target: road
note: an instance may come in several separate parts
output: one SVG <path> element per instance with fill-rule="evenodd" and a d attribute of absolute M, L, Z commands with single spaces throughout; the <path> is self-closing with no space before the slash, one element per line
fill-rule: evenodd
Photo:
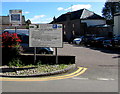
<path fill-rule="evenodd" d="M 58 48 L 58 55 L 75 55 L 76 57 L 76 63 L 77 67 L 81 67 L 86 68 L 88 69 L 83 73 L 80 75 L 75 76 L 67 78 L 51 80 L 43 81 L 39 80 L 33 81 L 24 81 L 24 79 L 21 81 L 2 81 L 2 92 L 118 92 L 118 58 L 119 58 L 117 53 L 107 51 L 107 50 L 98 49 L 82 47 L 69 44 L 64 44 L 64 47 L 62 48 Z M 32 78 L 35 79 L 37 78 Z"/>

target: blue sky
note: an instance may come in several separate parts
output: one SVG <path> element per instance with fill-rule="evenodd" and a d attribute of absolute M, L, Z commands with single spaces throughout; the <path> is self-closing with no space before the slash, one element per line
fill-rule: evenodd
<path fill-rule="evenodd" d="M 71 11 L 75 11 L 79 9 L 85 8 L 96 13 L 100 15 L 102 15 L 101 11 L 104 6 L 105 2 L 2 2 L 2 16 L 5 16 L 9 14 L 9 10 L 21 9 L 23 11 L 23 15 L 24 15 L 26 20 L 29 19 L 33 22 L 31 23 L 47 23 L 51 22 L 54 16 L 56 17 L 60 16 L 60 15 Z M 71 7 L 72 5 L 72 9 Z"/>

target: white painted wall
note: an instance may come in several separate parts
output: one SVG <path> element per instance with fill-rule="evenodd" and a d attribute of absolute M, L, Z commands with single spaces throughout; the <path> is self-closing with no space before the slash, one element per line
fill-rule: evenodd
<path fill-rule="evenodd" d="M 120 36 L 120 15 L 116 15 L 118 16 L 114 16 L 114 35 L 118 36 L 119 34 Z"/>
<path fill-rule="evenodd" d="M 100 19 L 96 20 L 98 19 L 94 20 L 90 20 L 88 19 L 86 20 L 81 20 L 81 22 L 86 22 L 87 24 L 87 26 L 96 25 L 106 24 L 106 20 L 98 20 Z"/>

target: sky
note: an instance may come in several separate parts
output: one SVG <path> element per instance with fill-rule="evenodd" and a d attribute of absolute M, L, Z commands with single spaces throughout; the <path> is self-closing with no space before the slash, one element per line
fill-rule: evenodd
<path fill-rule="evenodd" d="M 2 2 L 2 11 L 1 16 L 5 16 L 9 15 L 9 10 L 20 10 L 18 9 L 22 10 L 22 15 L 26 16 L 25 17 L 25 21 L 26 20 L 30 19 L 32 23 L 48 23 L 52 21 L 54 16 L 57 18 L 59 16 L 65 13 L 69 12 L 74 11 L 85 8 L 89 10 L 94 12 L 99 15 L 102 15 L 102 11 L 101 13 L 103 6 L 104 8 L 105 1 L 101 2 Z"/>

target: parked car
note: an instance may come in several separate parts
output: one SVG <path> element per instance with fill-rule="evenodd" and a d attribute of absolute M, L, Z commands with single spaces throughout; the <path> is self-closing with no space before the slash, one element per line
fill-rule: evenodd
<path fill-rule="evenodd" d="M 120 36 L 118 36 L 114 38 L 112 44 L 113 42 L 113 46 L 116 47 L 120 47 Z"/>
<path fill-rule="evenodd" d="M 91 41 L 95 38 L 97 37 L 90 35 L 92 36 L 85 36 L 83 39 L 83 44 L 86 46 L 90 46 L 91 45 Z"/>
<path fill-rule="evenodd" d="M 75 38 L 73 41 L 73 44 L 77 44 L 78 45 L 82 43 L 84 36 L 80 36 L 82 37 Z"/>
<path fill-rule="evenodd" d="M 88 45 L 89 45 L 92 39 L 96 37 L 92 35 L 88 35 L 90 36 L 81 36 L 77 38 L 76 37 L 73 41 L 74 44 L 83 44 L 87 46 Z"/>
<path fill-rule="evenodd" d="M 98 47 L 103 47 L 103 41 L 109 39 L 105 37 L 96 37 L 98 38 L 93 38 L 90 43 L 91 46 Z"/>
<path fill-rule="evenodd" d="M 106 47 L 115 47 L 120 48 L 120 36 L 117 36 L 113 38 L 108 40 L 103 41 L 103 46 Z"/>
<path fill-rule="evenodd" d="M 22 41 L 20 44 L 22 46 L 23 50 L 23 52 L 29 52 L 33 53 L 34 51 L 34 47 L 29 47 L 29 36 L 27 35 L 20 35 L 22 36 L 19 35 L 17 36 L 21 36 L 20 37 Z M 39 54 L 53 54 L 53 49 L 50 47 L 36 47 L 36 53 Z"/>
<path fill-rule="evenodd" d="M 104 40 L 103 43 L 103 47 L 107 48 L 111 48 L 112 46 L 112 41 L 110 40 Z"/>
<path fill-rule="evenodd" d="M 53 49 L 50 47 L 36 47 L 36 53 L 39 54 L 53 54 Z M 27 43 L 20 43 L 21 47 L 22 46 L 24 54 L 25 52 L 34 53 L 34 47 L 29 47 L 29 44 Z"/>

